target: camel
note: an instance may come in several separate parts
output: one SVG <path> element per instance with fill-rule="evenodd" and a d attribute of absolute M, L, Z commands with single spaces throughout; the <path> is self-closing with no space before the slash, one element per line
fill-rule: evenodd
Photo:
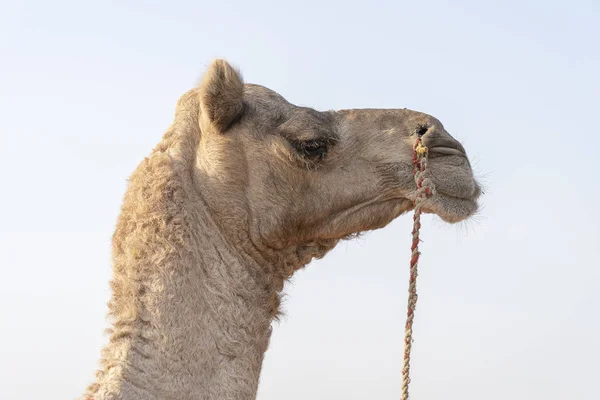
<path fill-rule="evenodd" d="M 244 83 L 239 70 L 220 58 L 210 63 L 199 85 L 179 98 L 174 121 L 150 155 L 140 163 L 130 178 L 112 241 L 113 270 L 109 308 L 111 327 L 94 383 L 87 388 L 83 398 L 98 400 L 196 400 L 255 400 L 263 358 L 269 343 L 273 321 L 278 319 L 282 288 L 293 273 L 316 258 L 321 258 L 340 241 L 366 231 L 382 228 L 414 207 L 415 191 L 411 159 L 413 143 L 418 136 L 429 149 L 428 176 L 435 189 L 422 208 L 450 223 L 461 221 L 476 213 L 480 189 L 463 146 L 433 116 L 406 109 L 358 109 L 323 112 L 291 104 L 274 91 L 259 85 Z"/>

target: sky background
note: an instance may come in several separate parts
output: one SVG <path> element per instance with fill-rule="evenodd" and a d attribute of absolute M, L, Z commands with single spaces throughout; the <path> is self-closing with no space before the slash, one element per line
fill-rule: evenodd
<path fill-rule="evenodd" d="M 414 400 L 599 399 L 600 321 L 600 175 L 598 118 L 600 102 L 600 4 L 596 1 L 390 1 L 386 2 L 320 1 L 275 2 L 257 1 L 54 1 L 1 2 L 0 9 L 0 211 L 0 397 L 7 400 L 74 399 L 92 382 L 105 336 L 111 240 L 127 178 L 160 138 L 172 120 L 177 97 L 195 85 L 211 59 L 222 56 L 241 68 L 246 81 L 266 85 L 296 104 L 321 109 L 406 107 L 435 115 L 465 146 L 486 189 L 481 213 L 471 221 L 451 226 L 432 216 L 424 217 L 419 286 L 420 296 L 415 325 L 411 393 Z M 260 382 L 258 399 L 399 399 L 403 329 L 406 302 L 411 218 L 405 215 L 386 228 L 342 244 L 322 260 L 297 273 L 286 289 L 285 318 L 276 325 Z"/>

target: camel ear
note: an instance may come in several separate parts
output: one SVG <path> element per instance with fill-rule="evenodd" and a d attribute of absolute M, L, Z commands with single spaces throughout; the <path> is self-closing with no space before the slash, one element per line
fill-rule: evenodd
<path fill-rule="evenodd" d="M 202 112 L 202 119 L 210 123 L 219 132 L 224 132 L 228 129 L 232 122 L 242 114 L 243 110 L 243 102 L 242 98 L 244 85 L 241 75 L 237 70 L 224 60 L 218 59 L 212 62 L 204 76 L 200 84 L 199 98 Z"/>

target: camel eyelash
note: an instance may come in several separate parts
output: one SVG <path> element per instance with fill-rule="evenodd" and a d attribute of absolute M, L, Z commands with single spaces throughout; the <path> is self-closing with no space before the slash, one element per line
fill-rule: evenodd
<path fill-rule="evenodd" d="M 318 139 L 308 140 L 289 140 L 290 143 L 295 150 L 300 155 L 304 158 L 313 161 L 320 161 L 324 159 L 331 148 L 336 142 L 335 138 L 329 137 L 323 137 Z"/>
<path fill-rule="evenodd" d="M 329 145 L 327 141 L 323 140 L 294 141 L 290 141 L 292 146 L 298 153 L 304 157 L 314 160 L 322 160 L 325 156 L 328 150 Z"/>

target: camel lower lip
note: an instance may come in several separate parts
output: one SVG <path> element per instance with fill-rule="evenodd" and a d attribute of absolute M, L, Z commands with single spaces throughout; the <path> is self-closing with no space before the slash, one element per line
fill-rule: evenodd
<path fill-rule="evenodd" d="M 449 147 L 437 146 L 439 147 L 433 147 L 429 149 L 429 152 L 434 153 L 450 155 L 460 155 L 464 156 L 463 152 L 459 150 Z"/>
<path fill-rule="evenodd" d="M 423 211 L 426 213 L 431 213 L 436 214 L 446 222 L 451 223 L 456 223 L 464 220 L 476 213 L 478 206 L 477 200 L 454 197 L 440 194 L 440 197 L 429 199 L 423 204 Z"/>

